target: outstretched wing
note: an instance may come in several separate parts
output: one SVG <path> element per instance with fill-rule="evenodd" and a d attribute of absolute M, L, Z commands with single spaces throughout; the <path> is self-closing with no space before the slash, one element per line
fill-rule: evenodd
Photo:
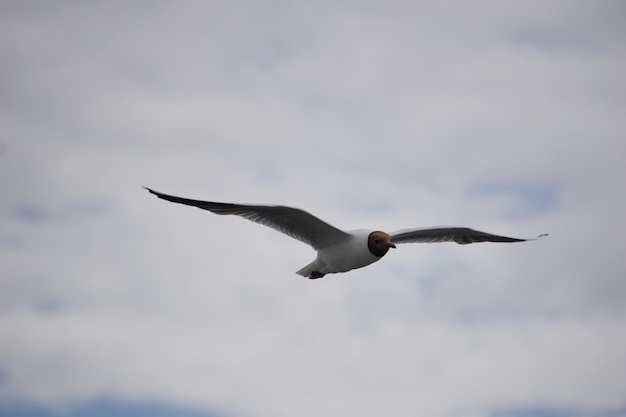
<path fill-rule="evenodd" d="M 436 228 L 408 229 L 403 229 L 391 233 L 391 240 L 394 244 L 411 243 L 431 243 L 452 241 L 461 244 L 466 244 L 482 242 L 502 242 L 507 243 L 528 241 L 547 236 L 547 234 L 540 235 L 533 239 L 525 239 L 515 238 L 487 233 L 464 227 L 438 227 Z"/>
<path fill-rule="evenodd" d="M 348 233 L 334 227 L 303 210 L 295 208 L 283 206 L 244 205 L 194 200 L 164 194 L 145 187 L 151 193 L 162 199 L 172 202 L 193 206 L 221 215 L 236 215 L 274 229 L 311 246 L 317 250 L 350 237 Z"/>

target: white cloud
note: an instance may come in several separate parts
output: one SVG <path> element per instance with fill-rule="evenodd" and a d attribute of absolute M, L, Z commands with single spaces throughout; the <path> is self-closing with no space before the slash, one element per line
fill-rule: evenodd
<path fill-rule="evenodd" d="M 617 2 L 563 2 L 507 4 L 485 1 L 480 6 L 456 3 L 373 3 L 167 3 L 144 8 L 113 3 L 63 4 L 50 9 L 3 4 L 0 45 L 3 62 L 0 152 L 0 401 L 69 405 L 88 399 L 152 400 L 249 416 L 364 415 L 489 415 L 493 410 L 544 405 L 560 408 L 609 409 L 624 407 L 625 315 L 621 235 L 625 234 L 623 118 L 623 31 Z M 368 268 L 311 282 L 293 273 L 314 258 L 312 249 L 246 221 L 161 202 L 141 189 L 141 185 L 189 197 L 239 202 L 288 204 L 304 208 L 340 227 L 394 229 L 450 223 L 526 237 L 550 231 L 548 240 L 517 245 L 406 245 Z M 541 208 L 527 187 L 550 191 L 551 203 Z M 42 214 L 36 223 L 25 211 Z M 475 193 L 493 187 L 504 192 Z"/>

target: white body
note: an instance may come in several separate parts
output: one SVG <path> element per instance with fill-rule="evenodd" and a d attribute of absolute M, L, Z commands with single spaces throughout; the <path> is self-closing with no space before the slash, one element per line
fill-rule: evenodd
<path fill-rule="evenodd" d="M 345 272 L 372 264 L 382 258 L 372 254 L 368 248 L 368 237 L 373 230 L 368 230 L 362 229 L 347 232 L 352 236 L 349 239 L 333 244 L 318 250 L 316 259 L 314 261 L 297 272 L 297 274 L 307 277 L 314 271 L 324 274 Z"/>

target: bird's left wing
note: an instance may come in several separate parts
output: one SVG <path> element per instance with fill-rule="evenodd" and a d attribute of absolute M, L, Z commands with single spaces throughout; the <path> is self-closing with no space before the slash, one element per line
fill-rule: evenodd
<path fill-rule="evenodd" d="M 515 238 L 487 233 L 464 227 L 438 227 L 434 228 L 410 229 L 399 230 L 391 233 L 391 240 L 394 244 L 411 243 L 429 243 L 453 241 L 459 244 L 466 244 L 482 242 L 503 242 L 508 243 L 535 240 L 542 237 L 547 236 L 547 234 L 543 234 L 531 239 L 525 239 Z"/>
<path fill-rule="evenodd" d="M 334 227 L 303 210 L 291 207 L 281 206 L 247 205 L 214 202 L 195 200 L 164 194 L 145 187 L 151 193 L 162 199 L 172 202 L 193 206 L 222 215 L 237 215 L 254 222 L 264 225 L 310 245 L 316 250 L 351 237 L 348 233 Z"/>

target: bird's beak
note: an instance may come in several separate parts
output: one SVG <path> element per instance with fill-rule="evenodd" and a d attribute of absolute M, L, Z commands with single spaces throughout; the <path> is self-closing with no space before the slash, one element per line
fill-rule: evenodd
<path fill-rule="evenodd" d="M 395 250 L 396 246 L 394 243 L 390 242 L 389 242 L 385 245 L 389 248 L 394 248 Z"/>

